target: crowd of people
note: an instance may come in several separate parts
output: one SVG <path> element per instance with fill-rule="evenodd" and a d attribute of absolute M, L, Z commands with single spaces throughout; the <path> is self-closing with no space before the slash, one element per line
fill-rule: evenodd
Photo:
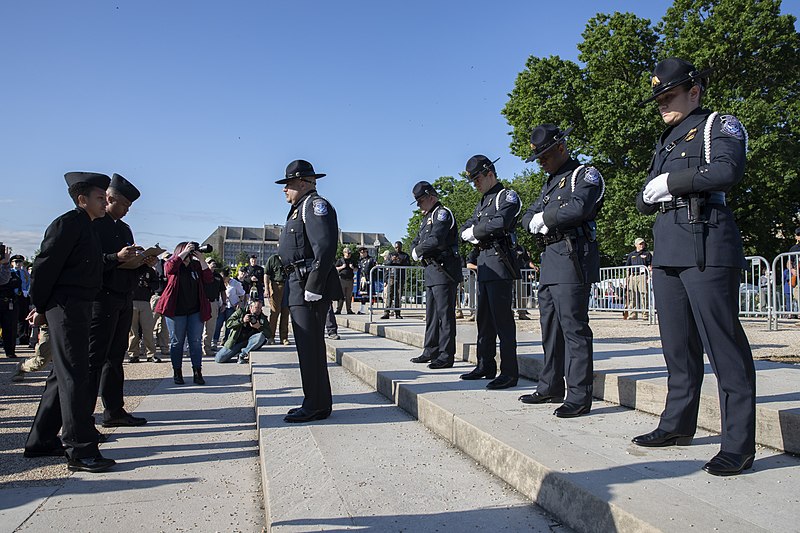
<path fill-rule="evenodd" d="M 100 472 L 115 464 L 100 454 L 93 414 L 98 395 L 103 401 L 103 426 L 136 426 L 148 422 L 125 411 L 123 359 L 158 362 L 168 349 L 176 384 L 183 384 L 183 356 L 187 346 L 195 384 L 203 385 L 202 356 L 213 356 L 217 362 L 247 362 L 250 352 L 277 341 L 288 345 L 288 319 L 292 322 L 304 399 L 283 418 L 289 424 L 328 419 L 333 408 L 324 337 L 339 338 L 334 314 L 351 312 L 354 293 L 362 311 L 375 287 L 369 287 L 377 261 L 362 247 L 356 260 L 348 247 L 337 260 L 338 222 L 335 207 L 316 191 L 322 177 L 307 160 L 294 160 L 278 181 L 291 207 L 275 254 L 262 267 L 255 256 L 233 277 L 226 267 L 220 273 L 197 242 L 182 242 L 162 260 L 135 245 L 131 228 L 121 220 L 141 194 L 124 176 L 80 172 L 66 173 L 69 194 L 77 207 L 50 223 L 30 275 L 16 256 L 0 258 L 1 315 L 5 355 L 13 357 L 21 311 L 16 302 L 32 308 L 22 321 L 38 329 L 37 357 L 55 362 L 24 449 L 27 457 L 67 455 L 70 470 Z M 384 257 L 384 265 L 402 267 L 418 260 L 424 267 L 426 330 L 422 353 L 411 360 L 437 370 L 454 366 L 456 305 L 463 264 L 476 272 L 477 365 L 459 378 L 486 381 L 488 390 L 509 389 L 519 384 L 513 290 L 524 267 L 534 268 L 530 257 L 520 252 L 516 236 L 519 225 L 534 236 L 543 250 L 539 269 L 538 299 L 544 359 L 535 392 L 518 397 L 523 404 L 560 403 L 553 415 L 568 419 L 589 414 L 592 406 L 593 338 L 588 312 L 592 285 L 601 279 L 596 218 L 603 205 L 605 183 L 598 169 L 575 160 L 566 146 L 572 129 L 544 123 L 531 129 L 529 161 L 536 160 L 547 176 L 539 197 L 525 210 L 518 193 L 499 182 L 494 160 L 479 154 L 466 161 L 465 176 L 482 195 L 471 217 L 460 225 L 430 182 L 420 181 L 410 191 L 424 218 L 407 254 L 399 241 Z M 641 238 L 626 259 L 629 318 L 635 319 L 651 275 L 664 355 L 670 376 L 666 404 L 657 429 L 631 439 L 636 446 L 657 447 L 691 444 L 696 427 L 705 350 L 722 392 L 722 450 L 702 468 L 713 475 L 735 475 L 752 466 L 755 450 L 755 373 L 749 344 L 738 318 L 738 278 L 745 265 L 740 236 L 724 194 L 743 177 L 747 133 L 735 116 L 713 113 L 700 107 L 709 74 L 676 57 L 659 62 L 652 76 L 652 96 L 667 127 L 660 139 L 636 206 L 642 214 L 656 214 L 653 254 Z M 396 290 L 404 284 L 404 269 L 395 267 L 384 279 L 387 312 L 380 318 L 402 318 Z M 458 252 L 460 240 L 473 245 L 465 259 Z"/>

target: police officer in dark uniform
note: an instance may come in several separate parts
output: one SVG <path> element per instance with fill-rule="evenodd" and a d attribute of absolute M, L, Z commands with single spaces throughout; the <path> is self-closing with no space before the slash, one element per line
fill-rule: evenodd
<path fill-rule="evenodd" d="M 538 292 L 544 361 L 536 392 L 521 396 L 519 401 L 536 404 L 565 401 L 554 413 L 557 417 L 570 418 L 589 413 L 592 401 L 593 357 L 593 335 L 589 323 L 588 309 L 591 284 L 599 280 L 599 252 L 597 243 L 595 218 L 601 205 L 604 189 L 603 177 L 594 167 L 582 165 L 569 155 L 565 140 L 572 128 L 562 131 L 554 124 L 542 124 L 534 129 L 531 136 L 532 155 L 527 161 L 539 160 L 539 165 L 548 175 L 540 195 L 523 216 L 523 226 L 536 236 L 539 245 L 543 249 Z"/>
<path fill-rule="evenodd" d="M 101 472 L 114 465 L 115 461 L 103 457 L 98 451 L 96 429 L 87 413 L 95 398 L 90 395 L 88 351 L 92 301 L 102 284 L 103 261 L 101 244 L 90 222 L 105 215 L 106 197 L 105 190 L 111 181 L 108 176 L 96 173 L 74 172 L 64 175 L 77 208 L 55 219 L 46 230 L 39 254 L 34 261 L 30 295 L 35 308 L 32 320 L 34 325 L 48 324 L 54 368 L 48 378 L 24 451 L 25 457 L 67 456 L 69 469 L 73 471 Z M 61 428 L 61 441 L 57 436 Z"/>
<path fill-rule="evenodd" d="M 296 159 L 287 166 L 285 178 L 275 182 L 285 185 L 283 189 L 288 203 L 292 205 L 280 238 L 278 251 L 287 277 L 288 302 L 298 354 L 304 397 L 301 408 L 292 408 L 283 420 L 289 422 L 299 423 L 328 418 L 332 410 L 332 395 L 328 373 L 324 333 L 326 317 L 332 301 L 342 299 L 342 290 L 334 267 L 338 238 L 338 220 L 333 206 L 316 192 L 316 180 L 326 174 L 317 174 L 309 162 Z"/>
<path fill-rule="evenodd" d="M 516 332 L 513 311 L 513 282 L 521 277 L 515 253 L 516 241 L 515 227 L 521 210 L 521 200 L 516 192 L 506 188 L 498 181 L 493 161 L 482 155 L 475 155 L 467 161 L 466 176 L 483 196 L 475 208 L 474 215 L 458 229 L 462 239 L 476 245 L 480 250 L 478 257 L 477 325 L 478 329 L 477 366 L 469 373 L 461 375 L 461 379 L 469 380 L 496 377 L 496 338 L 500 339 L 500 375 L 487 384 L 488 389 L 503 389 L 516 386 L 518 379 Z"/>
<path fill-rule="evenodd" d="M 250 289 L 244 289 L 251 293 L 251 298 L 261 300 L 263 300 L 263 298 L 265 287 L 265 271 L 263 267 L 257 264 L 258 255 L 252 254 L 249 259 L 249 264 L 243 268 L 243 269 L 246 274 Z M 256 294 L 252 294 L 254 286 L 256 290 Z"/>
<path fill-rule="evenodd" d="M 415 363 L 429 363 L 429 368 L 436 369 L 449 368 L 453 366 L 455 358 L 455 341 L 456 331 L 455 304 L 458 282 L 461 278 L 461 261 L 458 251 L 457 225 L 451 210 L 441 204 L 435 189 L 428 181 L 421 181 L 414 186 L 412 191 L 417 205 L 424 216 L 418 234 L 412 242 L 412 258 L 416 261 L 421 261 L 424 267 L 424 278 L 426 290 L 426 327 L 423 353 L 419 356 L 410 360 Z"/>
<path fill-rule="evenodd" d="M 653 284 L 663 350 L 669 374 L 666 404 L 657 429 L 632 439 L 636 445 L 654 447 L 689 444 L 695 432 L 704 369 L 703 354 L 705 349 L 718 382 L 722 416 L 721 451 L 702 468 L 713 475 L 735 475 L 752 466 L 755 452 L 755 371 L 749 343 L 738 317 L 740 270 L 746 267 L 741 238 L 731 209 L 726 206 L 726 193 L 743 178 L 747 143 L 746 131 L 736 117 L 714 113 L 700 107 L 710 70 L 700 71 L 683 59 L 669 58 L 658 63 L 651 78 L 653 95 L 641 103 L 655 99 L 667 128 L 658 140 L 645 184 L 636 199 L 637 209 L 644 214 L 657 214 L 654 227 Z"/>
<path fill-rule="evenodd" d="M 97 293 L 93 305 L 89 349 L 90 382 L 95 399 L 100 394 L 104 406 L 103 427 L 138 426 L 146 423 L 147 419 L 129 414 L 124 408 L 124 375 L 123 364 L 128 345 L 133 309 L 133 289 L 137 282 L 139 270 L 120 268 L 124 263 L 135 258 L 142 248 L 135 246 L 131 229 L 122 219 L 128 212 L 131 205 L 140 195 L 138 189 L 120 174 L 113 174 L 107 193 L 106 215 L 96 220 L 92 224 L 100 239 L 103 250 L 104 269 L 102 289 Z M 150 266 L 155 264 L 156 259 L 152 257 L 147 260 Z M 87 416 L 91 416 L 95 409 L 93 404 Z"/>

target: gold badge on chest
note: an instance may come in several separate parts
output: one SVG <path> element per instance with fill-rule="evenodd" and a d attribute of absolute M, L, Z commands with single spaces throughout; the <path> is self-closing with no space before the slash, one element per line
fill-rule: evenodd
<path fill-rule="evenodd" d="M 566 182 L 566 175 L 564 178 L 563 176 L 559 183 L 559 188 L 563 188 L 565 186 Z"/>
<path fill-rule="evenodd" d="M 296 219 L 298 215 L 298 211 L 296 209 L 291 218 L 292 220 Z"/>
<path fill-rule="evenodd" d="M 697 132 L 697 128 L 692 128 L 687 134 L 684 138 L 684 141 L 690 141 L 695 138 Z"/>

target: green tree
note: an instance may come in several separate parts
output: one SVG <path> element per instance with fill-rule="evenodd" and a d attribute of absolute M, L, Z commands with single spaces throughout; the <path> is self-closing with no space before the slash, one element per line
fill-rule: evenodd
<path fill-rule="evenodd" d="M 620 261 L 636 236 L 650 237 L 653 219 L 635 211 L 634 199 L 644 182 L 654 142 L 664 127 L 652 104 L 641 108 L 636 104 L 649 93 L 649 75 L 658 59 L 678 54 L 700 66 L 716 68 L 704 104 L 718 111 L 738 115 L 750 132 L 750 149 L 745 179 L 729 196 L 743 235 L 747 253 L 775 254 L 786 245 L 778 235 L 790 235 L 800 209 L 800 184 L 796 176 L 800 156 L 794 148 L 798 139 L 798 90 L 800 63 L 798 35 L 794 28 L 795 17 L 780 14 L 780 1 L 744 0 L 676 0 L 659 25 L 629 13 L 599 14 L 588 21 L 578 48 L 581 65 L 555 57 L 528 59 L 502 112 L 512 129 L 511 152 L 523 158 L 530 154 L 528 139 L 533 126 L 546 122 L 575 127 L 568 147 L 602 171 L 606 183 L 605 206 L 597 220 L 601 251 L 611 263 Z M 540 187 L 543 176 L 535 174 L 514 179 L 514 186 L 521 190 L 523 181 L 532 179 Z"/>
<path fill-rule="evenodd" d="M 248 264 L 249 258 L 250 253 L 249 255 L 246 251 L 241 251 L 235 255 L 234 262 L 235 264 L 244 266 Z"/>

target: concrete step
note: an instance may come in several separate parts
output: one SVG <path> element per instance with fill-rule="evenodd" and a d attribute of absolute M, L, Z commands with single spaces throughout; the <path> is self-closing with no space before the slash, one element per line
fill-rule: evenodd
<path fill-rule="evenodd" d="M 731 478 L 715 478 L 699 469 L 719 449 L 719 437 L 700 430 L 692 446 L 648 449 L 631 445 L 630 438 L 655 427 L 656 417 L 607 402 L 595 402 L 591 415 L 573 419 L 558 419 L 552 415 L 553 405 L 529 406 L 517 402 L 518 395 L 534 390 L 534 383 L 523 380 L 518 388 L 500 391 L 485 390 L 485 381 L 467 382 L 457 379 L 471 365 L 459 363 L 451 369 L 436 371 L 408 362 L 419 350 L 388 339 L 340 329 L 341 341 L 328 341 L 328 351 L 340 364 L 513 487 L 571 527 L 583 532 L 632 531 L 796 531 L 796 517 L 800 509 L 800 459 L 765 448 L 759 449 L 753 472 Z"/>
<path fill-rule="evenodd" d="M 657 415 L 663 411 L 667 388 L 667 371 L 661 350 L 630 343 L 609 342 L 601 338 L 594 338 L 594 396 L 599 399 Z M 800 367 L 766 361 L 756 361 L 757 384 L 756 443 L 800 455 Z M 422 347 L 424 340 L 424 320 L 410 318 L 369 323 L 367 316 L 337 316 L 341 326 L 394 340 L 411 346 Z M 543 358 L 540 332 L 517 331 L 518 357 L 521 375 L 537 381 L 542 366 Z M 717 383 L 710 366 L 706 360 L 698 423 L 700 427 L 716 433 L 720 432 L 720 415 Z M 476 344 L 477 332 L 474 323 L 458 322 L 456 357 L 472 363 L 476 363 Z"/>
<path fill-rule="evenodd" d="M 525 531 L 566 533 L 572 531 L 503 482 L 481 468 L 448 442 L 414 421 L 410 416 L 341 367 L 331 363 L 329 369 L 334 395 L 334 413 L 327 420 L 306 424 L 288 424 L 282 421 L 287 410 L 302 403 L 302 391 L 295 347 L 268 346 L 251 354 L 252 380 L 256 403 L 261 462 L 268 529 L 273 532 L 343 531 L 350 530 L 429 532 L 440 531 Z"/>

